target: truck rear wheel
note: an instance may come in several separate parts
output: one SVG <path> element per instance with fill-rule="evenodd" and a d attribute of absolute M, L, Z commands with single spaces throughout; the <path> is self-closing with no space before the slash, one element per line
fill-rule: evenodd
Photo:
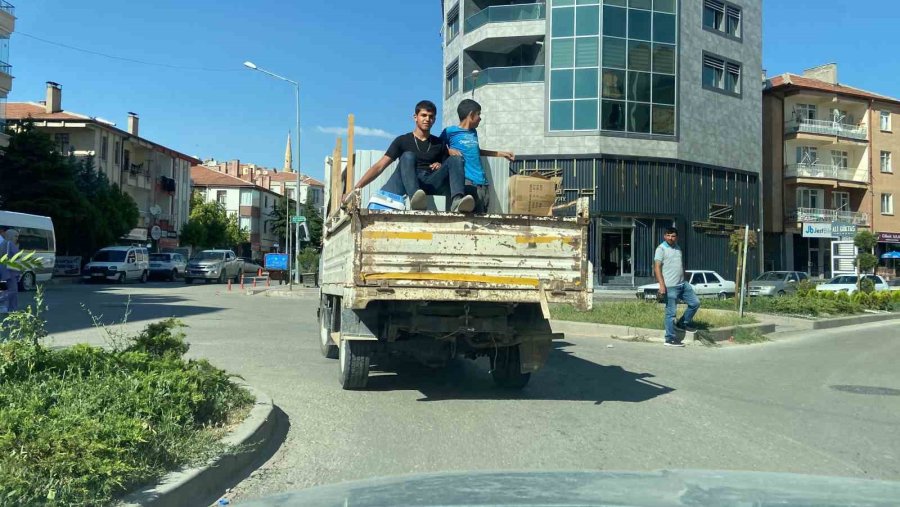
<path fill-rule="evenodd" d="M 495 357 L 492 357 L 492 376 L 495 383 L 501 387 L 519 389 L 524 388 L 530 380 L 530 373 L 521 373 L 521 365 L 519 345 L 509 346 L 498 349 Z"/>
<path fill-rule="evenodd" d="M 339 359 L 339 353 L 338 348 L 331 339 L 331 335 L 334 321 L 333 318 L 334 305 L 326 306 L 327 296 L 324 296 L 321 301 L 318 314 L 320 326 L 320 351 L 325 358 L 332 359 Z"/>
<path fill-rule="evenodd" d="M 367 383 L 370 362 L 371 348 L 371 343 L 364 341 L 341 340 L 339 348 L 339 359 L 340 365 L 339 380 L 344 390 L 360 389 L 366 387 Z"/>

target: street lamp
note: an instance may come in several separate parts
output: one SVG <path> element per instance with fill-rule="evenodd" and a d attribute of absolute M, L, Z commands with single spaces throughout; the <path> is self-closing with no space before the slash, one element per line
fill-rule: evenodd
<path fill-rule="evenodd" d="M 277 79 L 287 82 L 293 85 L 295 89 L 296 99 L 296 134 L 297 138 L 296 161 L 295 215 L 300 216 L 300 202 L 299 204 L 300 193 L 300 86 L 299 82 L 289 79 L 277 74 L 259 67 L 251 61 L 246 61 L 242 64 L 250 70 L 258 71 Z M 299 284 L 299 233 L 294 240 L 294 276 L 290 279 L 291 289 L 295 278 Z M 288 239 L 287 252 L 290 252 L 290 226 L 289 211 L 286 205 L 286 235 Z M 289 204 L 287 188 L 285 184 L 284 189 L 286 200 Z"/>

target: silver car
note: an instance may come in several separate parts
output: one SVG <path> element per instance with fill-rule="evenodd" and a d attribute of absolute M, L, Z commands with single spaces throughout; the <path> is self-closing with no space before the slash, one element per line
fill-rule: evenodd
<path fill-rule="evenodd" d="M 150 273 L 151 277 L 163 278 L 174 282 L 178 277 L 184 276 L 187 268 L 187 261 L 180 253 L 155 253 L 150 255 Z"/>
<path fill-rule="evenodd" d="M 795 293 L 800 282 L 810 278 L 805 272 L 791 271 L 769 271 L 763 273 L 749 283 L 749 296 L 783 296 L 789 294 Z"/>

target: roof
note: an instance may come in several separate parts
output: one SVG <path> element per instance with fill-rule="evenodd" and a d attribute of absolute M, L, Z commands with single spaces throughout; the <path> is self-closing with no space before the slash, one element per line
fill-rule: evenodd
<path fill-rule="evenodd" d="M 304 176 L 303 178 L 303 182 L 311 186 L 317 186 L 325 188 L 324 187 L 324 183 L 318 180 L 308 176 Z"/>
<path fill-rule="evenodd" d="M 196 165 L 191 167 L 191 175 L 192 185 L 196 187 L 221 187 L 244 188 L 250 188 L 274 194 L 276 194 L 270 190 L 246 180 L 217 171 L 201 165 Z"/>
<path fill-rule="evenodd" d="M 120 133 L 128 137 L 133 137 L 159 148 L 168 153 L 189 161 L 194 164 L 202 163 L 199 159 L 182 153 L 139 136 L 135 136 L 126 131 L 122 130 L 103 120 L 69 111 L 63 111 L 47 114 L 44 103 L 30 102 L 11 102 L 6 104 L 6 120 L 11 121 L 21 121 L 31 119 L 38 121 L 76 121 L 95 124 Z"/>
<path fill-rule="evenodd" d="M 274 172 L 269 174 L 272 182 L 295 182 L 297 178 L 297 173 L 293 172 Z M 306 185 L 324 187 L 324 183 L 309 176 L 300 174 L 301 183 Z"/>
<path fill-rule="evenodd" d="M 767 85 L 767 91 L 769 90 L 792 87 L 829 92 L 858 98 L 891 102 L 900 104 L 900 99 L 893 98 L 842 84 L 833 84 L 823 81 L 790 73 L 786 73 L 769 79 Z"/>

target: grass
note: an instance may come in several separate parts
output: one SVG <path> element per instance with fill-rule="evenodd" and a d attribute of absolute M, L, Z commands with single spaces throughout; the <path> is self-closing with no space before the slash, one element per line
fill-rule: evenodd
<path fill-rule="evenodd" d="M 579 311 L 569 305 L 556 305 L 551 308 L 552 319 L 627 326 L 650 329 L 664 329 L 664 306 L 657 304 L 641 301 L 632 302 L 598 302 L 592 310 L 585 312 Z M 698 329 L 711 329 L 742 324 L 750 324 L 758 322 L 755 318 L 748 316 L 741 318 L 734 314 L 725 314 L 707 311 L 701 308 L 693 320 Z M 681 315 L 686 307 L 680 304 L 677 315 Z"/>
<path fill-rule="evenodd" d="M 850 295 L 842 293 L 818 292 L 810 290 L 804 292 L 781 297 L 754 297 L 745 299 L 745 311 L 756 313 L 761 313 L 812 318 L 823 318 L 845 316 L 863 313 L 867 310 L 888 311 L 897 311 L 900 306 L 900 292 L 883 292 L 868 294 L 860 292 Z M 734 310 L 735 306 L 734 300 L 712 300 L 703 303 L 705 307 L 712 308 Z"/>
<path fill-rule="evenodd" d="M 232 382 L 228 374 L 205 361 L 184 360 L 188 347 L 179 322 L 171 319 L 148 325 L 140 335 L 130 339 L 126 347 L 109 350 L 83 345 L 58 350 L 44 347 L 36 337 L 0 342 L 0 504 L 24 505 L 45 504 L 80 505 L 104 505 L 139 486 L 152 483 L 171 470 L 208 458 L 223 450 L 218 442 L 226 427 L 247 414 L 253 398 Z"/>

